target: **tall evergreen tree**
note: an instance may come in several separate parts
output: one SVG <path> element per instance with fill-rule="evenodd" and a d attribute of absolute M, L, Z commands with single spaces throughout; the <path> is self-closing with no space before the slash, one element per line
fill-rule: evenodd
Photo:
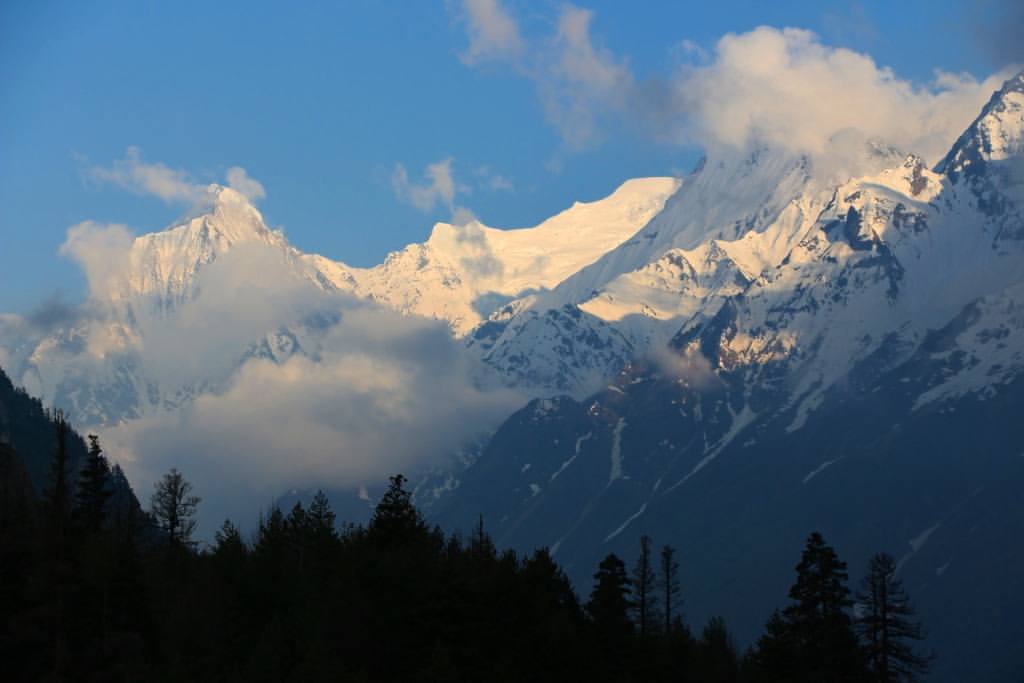
<path fill-rule="evenodd" d="M 914 610 L 900 580 L 896 575 L 896 564 L 891 555 L 879 553 L 872 557 L 869 570 L 856 597 L 860 613 L 854 623 L 865 652 L 873 681 L 880 683 L 896 683 L 900 681 L 915 681 L 930 670 L 931 657 L 915 653 L 912 642 L 925 639 L 921 623 L 913 620 Z"/>
<path fill-rule="evenodd" d="M 70 428 L 62 411 L 57 411 L 54 416 L 55 445 L 50 464 L 50 486 L 45 493 L 45 499 L 51 533 L 57 539 L 62 539 L 65 532 L 70 515 L 71 507 L 69 479 L 68 440 Z"/>
<path fill-rule="evenodd" d="M 407 480 L 402 474 L 391 476 L 389 486 L 376 507 L 369 523 L 370 536 L 386 543 L 399 542 L 426 531 L 426 526 L 420 513 L 411 502 L 412 494 L 404 488 Z"/>
<path fill-rule="evenodd" d="M 477 525 L 474 529 L 470 541 L 469 550 L 472 557 L 478 561 L 493 560 L 497 555 L 497 549 L 485 528 L 483 514 L 478 516 L 478 521 Z"/>
<path fill-rule="evenodd" d="M 98 436 L 88 435 L 89 447 L 84 465 L 81 470 L 75 497 L 76 505 L 75 513 L 79 522 L 86 531 L 95 532 L 100 530 L 104 521 L 106 504 L 112 493 L 110 486 L 111 471 L 109 463 L 100 446 Z"/>
<path fill-rule="evenodd" d="M 679 564 L 675 559 L 675 549 L 666 544 L 661 550 L 660 559 L 660 587 L 663 599 L 664 613 L 664 626 L 666 635 L 671 632 L 674 615 L 678 609 L 677 598 L 680 591 L 680 585 L 678 577 Z"/>
<path fill-rule="evenodd" d="M 701 637 L 697 643 L 697 659 L 696 666 L 697 680 L 706 681 L 730 682 L 736 680 L 738 675 L 738 665 L 736 649 L 723 618 L 715 616 L 710 618 L 701 633 Z"/>
<path fill-rule="evenodd" d="M 609 554 L 600 564 L 598 570 L 594 575 L 594 585 L 587 606 L 587 611 L 594 623 L 600 637 L 606 642 L 625 643 L 634 630 L 629 615 L 631 589 L 624 562 L 614 554 Z"/>
<path fill-rule="evenodd" d="M 848 611 L 853 605 L 846 583 L 848 577 L 845 565 L 817 531 L 808 538 L 799 563 L 796 567 L 797 578 L 789 592 L 791 603 L 783 610 L 772 615 L 768 622 L 765 635 L 758 640 L 753 656 L 753 666 L 765 680 L 820 681 L 845 681 L 864 680 L 865 666 Z"/>
<path fill-rule="evenodd" d="M 307 512 L 300 502 L 296 502 L 288 516 L 285 523 L 287 532 L 288 543 L 298 568 L 300 572 L 304 571 L 308 554 L 313 541 L 313 530 L 312 523 Z"/>
<path fill-rule="evenodd" d="M 240 531 L 230 519 L 226 519 L 215 534 L 214 539 L 214 548 L 213 552 L 215 556 L 235 557 L 240 555 L 244 555 L 246 551 L 246 547 Z"/>
<path fill-rule="evenodd" d="M 633 608 L 637 618 L 637 623 L 641 639 L 646 639 L 655 627 L 657 603 L 655 592 L 656 578 L 651 549 L 651 538 L 643 534 L 640 539 L 640 552 L 634 566 L 632 579 L 633 593 Z"/>
<path fill-rule="evenodd" d="M 332 509 L 329 500 L 322 490 L 318 490 L 312 500 L 307 514 L 312 529 L 315 535 L 321 539 L 327 538 L 332 540 L 337 537 L 336 522 L 336 515 Z"/>
<path fill-rule="evenodd" d="M 173 468 L 155 485 L 151 501 L 151 511 L 159 527 L 166 533 L 169 547 L 191 545 L 191 537 L 197 525 L 195 515 L 201 499 L 192 494 L 192 486 L 177 469 Z"/>
<path fill-rule="evenodd" d="M 274 503 L 267 514 L 261 513 L 254 548 L 254 554 L 263 561 L 264 565 L 271 567 L 276 571 L 283 564 L 288 553 L 288 527 L 286 519 L 279 506 Z"/>

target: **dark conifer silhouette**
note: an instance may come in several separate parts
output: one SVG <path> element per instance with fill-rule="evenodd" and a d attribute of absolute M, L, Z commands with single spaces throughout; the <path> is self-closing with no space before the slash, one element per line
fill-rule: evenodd
<path fill-rule="evenodd" d="M 631 589 L 624 562 L 614 554 L 609 554 L 600 564 L 598 570 L 594 575 L 594 584 L 587 607 L 587 611 L 593 621 L 600 636 L 607 642 L 623 642 L 633 633 L 633 627 L 629 615 Z"/>
<path fill-rule="evenodd" d="M 329 500 L 322 490 L 318 490 L 311 502 L 308 512 L 308 518 L 311 528 L 316 536 L 322 540 L 336 538 L 337 533 L 336 526 L 336 516 L 330 505 Z"/>
<path fill-rule="evenodd" d="M 660 555 L 660 567 L 659 586 L 662 594 L 664 614 L 664 633 L 669 634 L 672 630 L 672 625 L 679 607 L 678 602 L 678 596 L 680 592 L 680 585 L 678 577 L 679 564 L 675 559 L 675 549 L 666 544 L 662 549 Z"/>
<path fill-rule="evenodd" d="M 373 538 L 386 543 L 402 541 L 425 531 L 426 526 L 419 511 L 412 504 L 412 494 L 404 488 L 407 479 L 399 473 L 389 479 L 389 486 L 376 507 L 370 521 L 368 531 Z"/>
<path fill-rule="evenodd" d="M 719 681 L 724 682 L 737 680 L 738 672 L 737 652 L 724 620 L 720 617 L 712 617 L 704 627 L 697 645 L 697 661 L 695 665 L 697 680 L 706 681 Z"/>
<path fill-rule="evenodd" d="M 656 621 L 657 600 L 655 592 L 656 588 L 656 579 L 651 547 L 652 542 L 650 537 L 643 534 L 640 538 L 640 552 L 635 563 L 632 576 L 633 606 L 640 638 L 643 640 L 650 636 L 655 627 Z"/>
<path fill-rule="evenodd" d="M 789 591 L 790 605 L 772 615 L 766 626 L 766 634 L 760 638 L 752 655 L 753 666 L 762 680 L 822 681 L 863 680 L 865 669 L 863 658 L 859 650 L 849 611 L 853 604 L 846 583 L 848 577 L 845 565 L 817 531 L 808 538 L 799 563 L 796 567 L 797 579 Z"/>
<path fill-rule="evenodd" d="M 69 480 L 68 440 L 70 428 L 62 412 L 58 410 L 54 416 L 53 421 L 55 433 L 55 447 L 51 458 L 50 469 L 50 483 L 46 493 L 47 516 L 51 535 L 56 539 L 62 539 L 66 530 L 70 518 L 71 506 Z"/>
<path fill-rule="evenodd" d="M 245 543 L 239 530 L 230 519 L 226 519 L 223 523 L 219 530 L 215 532 L 214 541 L 214 554 L 235 556 L 244 555 L 246 550 Z"/>
<path fill-rule="evenodd" d="M 855 627 L 860 638 L 867 658 L 872 680 L 881 683 L 895 683 L 901 681 L 915 681 L 930 670 L 931 657 L 922 655 L 914 651 L 913 642 L 924 640 L 924 632 L 920 622 L 913 620 L 914 611 L 900 580 L 896 575 L 897 567 L 893 557 L 884 553 L 878 553 L 871 558 L 869 570 L 856 597 L 859 614 L 855 621 Z"/>
<path fill-rule="evenodd" d="M 480 560 L 484 560 L 496 557 L 497 550 L 491 538 L 485 529 L 484 520 L 483 515 L 479 515 L 477 524 L 473 531 L 470 541 L 469 549 L 472 556 Z"/>
<path fill-rule="evenodd" d="M 201 499 L 192 494 L 192 486 L 177 469 L 173 468 L 155 485 L 151 501 L 151 512 L 159 527 L 166 535 L 170 547 L 191 545 L 191 538 L 197 526 L 195 515 Z"/>
<path fill-rule="evenodd" d="M 75 516 L 85 531 L 94 533 L 100 530 L 104 522 L 107 502 L 113 492 L 110 485 L 111 472 L 109 463 L 100 446 L 98 436 L 88 435 L 89 449 L 83 466 L 80 472 L 75 498 Z"/>

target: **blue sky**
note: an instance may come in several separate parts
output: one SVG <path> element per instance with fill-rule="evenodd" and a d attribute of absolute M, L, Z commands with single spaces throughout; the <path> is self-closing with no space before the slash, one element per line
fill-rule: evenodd
<path fill-rule="evenodd" d="M 417 184 L 427 165 L 448 159 L 459 190 L 455 202 L 491 226 L 529 226 L 576 201 L 599 198 L 628 177 L 678 173 L 691 167 L 699 154 L 697 139 L 669 139 L 623 113 L 598 114 L 594 134 L 572 140 L 577 119 L 552 116 L 545 89 L 565 85 L 540 73 L 547 67 L 530 57 L 550 43 L 566 4 L 504 2 L 503 11 L 515 22 L 522 47 L 516 58 L 472 58 L 470 22 L 460 2 L 231 3 L 126 1 L 89 3 L 9 0 L 0 5 L 0 311 L 25 311 L 57 291 L 73 301 L 84 296 L 84 280 L 74 264 L 57 256 L 68 227 L 86 219 L 126 224 L 139 233 L 163 228 L 182 214 L 186 207 L 96 181 L 89 168 L 108 168 L 136 145 L 144 160 L 184 171 L 197 181 L 221 181 L 229 167 L 241 166 L 267 189 L 260 206 L 271 225 L 282 226 L 295 246 L 364 267 L 381 261 L 387 252 L 426 238 L 433 221 L 449 219 L 452 209 L 442 200 L 425 210 L 393 187 L 398 163 Z M 681 62 L 714 59 L 715 43 L 724 33 L 744 33 L 760 25 L 801 27 L 817 33 L 824 45 L 854 49 L 917 85 L 932 81 L 935 69 L 984 77 L 1005 64 L 994 35 L 1002 4 L 944 1 L 895 3 L 739 2 L 580 2 L 591 14 L 587 35 L 606 62 L 626 68 L 638 84 L 668 77 Z"/>

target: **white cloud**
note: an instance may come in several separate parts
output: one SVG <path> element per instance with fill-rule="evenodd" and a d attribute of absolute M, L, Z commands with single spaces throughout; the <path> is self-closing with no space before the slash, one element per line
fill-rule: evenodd
<path fill-rule="evenodd" d="M 95 166 L 86 169 L 87 176 L 94 180 L 113 184 L 139 194 L 154 195 L 170 203 L 180 203 L 195 204 L 202 202 L 206 194 L 206 187 L 192 182 L 186 172 L 178 169 L 172 169 L 161 163 L 148 163 L 143 161 L 139 147 L 132 146 L 127 148 L 124 159 L 115 160 L 110 168 Z"/>
<path fill-rule="evenodd" d="M 451 222 L 454 226 L 461 227 L 468 226 L 479 222 L 479 220 L 475 214 L 468 208 L 457 206 L 452 213 Z"/>
<path fill-rule="evenodd" d="M 480 278 L 499 277 L 504 273 L 504 265 L 494 253 L 482 227 L 470 213 L 461 221 L 453 221 L 460 229 L 456 234 L 456 240 L 469 252 L 459 260 L 464 269 Z"/>
<path fill-rule="evenodd" d="M 647 360 L 654 364 L 660 371 L 669 377 L 690 387 L 700 389 L 710 387 L 718 378 L 706 357 L 694 346 L 690 346 L 682 350 L 674 349 L 668 346 L 656 345 L 648 351 Z"/>
<path fill-rule="evenodd" d="M 502 58 L 515 58 L 522 52 L 524 47 L 517 23 L 498 0 L 462 0 L 459 19 L 464 23 L 469 40 L 469 45 L 459 56 L 464 64 L 473 65 L 487 60 Z"/>
<path fill-rule="evenodd" d="M 522 403 L 522 397 L 507 390 L 479 390 L 473 382 L 473 362 L 440 321 L 403 316 L 362 301 L 294 287 L 289 296 L 298 309 L 266 304 L 264 289 L 237 287 L 236 293 L 224 298 L 209 288 L 180 312 L 189 320 L 160 329 L 167 336 L 162 351 L 179 344 L 178 355 L 225 357 L 245 346 L 244 334 L 268 323 L 260 306 L 278 312 L 274 324 L 297 329 L 295 318 L 314 310 L 340 314 L 340 319 L 325 330 L 301 333 L 302 351 L 279 363 L 263 359 L 250 359 L 217 388 L 206 391 L 182 411 L 156 415 L 123 424 L 103 434 L 112 452 L 128 454 L 126 468 L 137 489 L 143 492 L 168 467 L 178 467 L 220 506 L 202 511 L 206 527 L 225 516 L 251 521 L 258 508 L 289 489 L 319 487 L 350 491 L 380 482 L 395 472 L 414 473 L 441 461 L 497 423 Z M 197 368 L 147 352 L 146 370 L 163 372 L 176 366 L 186 374 Z M 238 332 L 214 332 L 214 327 L 232 328 Z M 228 265 L 229 272 L 244 266 Z"/>
<path fill-rule="evenodd" d="M 423 181 L 417 183 L 410 180 L 405 166 L 400 163 L 396 164 L 391 178 L 393 191 L 399 199 L 426 213 L 432 211 L 440 204 L 448 210 L 451 223 L 459 227 L 478 219 L 470 209 L 456 204 L 456 195 L 470 192 L 470 188 L 456 182 L 452 169 L 453 159 L 447 158 L 429 165 L 425 168 Z"/>
<path fill-rule="evenodd" d="M 91 221 L 85 221 L 67 229 L 66 239 L 59 249 L 61 256 L 70 257 L 79 263 L 86 275 L 91 297 L 98 299 L 116 299 L 120 291 L 123 275 L 128 270 L 130 250 L 134 237 L 126 226 L 118 224 L 103 224 Z"/>
<path fill-rule="evenodd" d="M 160 162 L 151 163 L 143 160 L 141 150 L 134 145 L 126 149 L 124 158 L 114 161 L 110 167 L 88 166 L 84 172 L 87 179 L 97 182 L 111 184 L 138 194 L 155 196 L 169 203 L 184 204 L 194 208 L 204 206 L 209 200 L 210 185 L 195 181 L 185 170 L 171 168 Z M 244 168 L 235 165 L 226 171 L 226 184 L 247 197 L 252 203 L 265 198 L 265 191 L 262 184 L 249 176 Z"/>
<path fill-rule="evenodd" d="M 578 149 L 589 145 L 601 137 L 600 120 L 608 113 L 617 113 L 625 107 L 635 86 L 633 75 L 625 62 L 619 60 L 608 50 L 596 43 L 591 33 L 592 12 L 568 5 L 562 8 L 548 63 L 543 65 L 539 82 L 542 99 L 548 118 L 559 130 L 570 146 Z"/>
<path fill-rule="evenodd" d="M 228 379 L 248 346 L 280 326 L 300 319 L 323 305 L 323 293 L 309 281 L 301 277 L 286 261 L 287 253 L 264 243 L 238 244 L 199 272 L 193 289 L 198 294 L 185 305 L 179 306 L 173 316 L 165 316 L 162 311 L 138 307 L 134 314 L 145 341 L 140 358 L 146 374 L 164 386 L 183 386 L 207 383 L 215 385 Z"/>
<path fill-rule="evenodd" d="M 513 182 L 502 174 L 495 171 L 487 165 L 481 165 L 475 171 L 479 186 L 491 190 L 501 192 L 515 192 L 515 186 Z"/>
<path fill-rule="evenodd" d="M 673 52 L 676 57 L 677 61 L 694 61 L 698 63 L 707 63 L 711 58 L 710 54 L 702 47 L 697 43 L 689 39 L 682 39 L 675 47 Z"/>
<path fill-rule="evenodd" d="M 626 62 L 619 59 L 595 40 L 591 33 L 592 11 L 566 4 L 560 10 L 554 35 L 547 39 L 524 43 L 517 25 L 498 0 L 486 2 L 510 24 L 508 32 L 515 35 L 522 47 L 515 50 L 492 50 L 484 53 L 490 60 L 503 62 L 511 66 L 519 73 L 535 82 L 541 102 L 550 123 L 558 129 L 564 140 L 571 148 L 579 149 L 595 144 L 602 136 L 601 121 L 609 115 L 621 113 L 635 87 L 634 78 Z M 478 39 L 473 22 L 467 22 L 467 32 L 470 43 L 467 53 L 472 54 Z M 463 60 L 468 66 L 475 66 L 481 59 Z"/>
<path fill-rule="evenodd" d="M 280 249 L 261 243 L 237 245 L 198 272 L 194 296 L 168 313 L 133 304 L 133 344 L 106 338 L 111 328 L 107 320 L 82 307 L 79 331 L 89 352 L 66 357 L 80 377 L 97 377 L 109 382 L 108 365 L 132 368 L 145 383 L 167 397 L 196 397 L 182 409 L 153 413 L 99 431 L 109 451 L 123 463 L 137 491 L 144 497 L 154 481 L 171 466 L 180 468 L 206 498 L 201 516 L 207 530 L 228 515 L 242 521 L 253 520 L 259 508 L 292 488 L 320 487 L 353 491 L 364 485 L 375 486 L 395 472 L 414 473 L 447 457 L 522 405 L 523 396 L 509 390 L 477 388 L 478 364 L 440 321 L 402 315 L 350 296 L 323 291 L 296 272 Z M 86 223 L 71 228 L 62 252 L 76 259 L 86 271 L 95 294 L 114 291 L 129 267 L 125 259 L 132 237 L 125 227 Z M 277 363 L 247 352 L 278 333 L 296 336 L 295 354 L 280 353 Z M 0 330 L 27 325 L 21 320 L 0 320 Z M 472 223 L 470 239 L 480 230 Z"/>
<path fill-rule="evenodd" d="M 635 128 L 660 141 L 712 148 L 769 145 L 813 157 L 819 167 L 838 173 L 856 170 L 841 167 L 837 159 L 875 139 L 908 153 L 916 153 L 935 164 L 1009 73 L 1003 72 L 980 80 L 966 74 L 937 73 L 932 83 L 916 84 L 875 63 L 868 55 L 823 44 L 817 35 L 802 29 L 761 27 L 745 33 L 724 35 L 710 52 L 683 38 L 673 49 L 682 63 L 673 73 L 637 78 L 626 59 L 601 46 L 592 31 L 593 12 L 570 5 L 561 7 L 553 37 L 524 39 L 525 49 L 493 55 L 535 83 L 547 119 L 559 130 L 567 148 L 579 150 L 599 143 L 615 125 Z"/>
<path fill-rule="evenodd" d="M 424 181 L 420 183 L 410 181 L 406 168 L 400 163 L 396 164 L 392 177 L 392 187 L 397 197 L 424 212 L 432 211 L 439 202 L 453 211 L 457 188 L 452 172 L 452 159 L 448 158 L 428 165 L 424 173 Z"/>
<path fill-rule="evenodd" d="M 896 76 L 890 69 L 878 66 L 869 56 L 846 49 L 825 46 L 814 33 L 804 30 L 761 27 L 747 33 L 726 35 L 718 41 L 713 61 L 705 66 L 682 67 L 671 83 L 673 98 L 687 141 L 707 140 L 711 143 L 743 148 L 755 144 L 766 144 L 817 157 L 827 156 L 836 140 L 877 139 L 935 163 L 978 112 L 1002 79 L 996 75 L 981 82 L 967 75 L 938 74 L 932 83 L 921 87 Z"/>
<path fill-rule="evenodd" d="M 228 169 L 226 176 L 228 186 L 244 195 L 251 202 L 256 202 L 266 197 L 265 189 L 262 184 L 249 176 L 244 168 L 235 166 Z"/>

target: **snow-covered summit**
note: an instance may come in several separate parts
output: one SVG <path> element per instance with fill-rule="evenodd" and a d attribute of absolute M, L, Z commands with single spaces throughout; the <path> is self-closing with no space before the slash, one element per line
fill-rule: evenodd
<path fill-rule="evenodd" d="M 488 288 L 495 292 L 512 295 L 534 288 L 549 289 L 624 241 L 661 209 L 667 197 L 675 192 L 681 182 L 677 179 L 661 177 L 628 180 L 608 197 L 592 202 L 579 202 L 535 227 L 505 230 L 488 227 L 476 221 L 460 226 L 441 223 L 436 225 L 427 243 L 429 248 L 465 265 L 468 276 L 477 282 L 479 288 Z"/>
<path fill-rule="evenodd" d="M 258 243 L 286 249 L 287 243 L 282 233 L 267 228 L 261 214 L 244 195 L 231 188 L 211 184 L 207 191 L 208 203 L 202 213 L 162 231 L 141 235 L 134 240 L 130 248 L 127 269 L 124 275 L 124 288 L 114 296 L 137 301 L 141 298 L 154 297 L 158 306 L 162 308 L 172 307 L 189 297 L 197 275 L 202 268 L 236 246 L 246 243 Z"/>
<path fill-rule="evenodd" d="M 592 202 L 579 202 L 533 228 L 496 229 L 475 221 L 460 226 L 443 223 L 436 224 L 428 240 L 390 254 L 382 265 L 369 269 L 352 271 L 358 293 L 382 302 L 402 312 L 446 320 L 457 336 L 464 336 L 501 305 L 509 300 L 552 288 L 631 237 L 661 211 L 667 199 L 679 189 L 680 181 L 673 178 L 645 178 L 627 181 L 608 197 Z"/>
<path fill-rule="evenodd" d="M 115 258 L 110 287 L 93 293 L 92 310 L 103 313 L 100 319 L 87 318 L 43 337 L 1 339 L 12 375 L 48 400 L 63 405 L 83 425 L 134 419 L 152 411 L 183 405 L 199 394 L 220 385 L 269 338 L 291 340 L 290 350 L 303 347 L 302 315 L 294 310 L 266 311 L 259 316 L 269 324 L 233 348 L 223 350 L 224 366 L 204 377 L 162 371 L 159 379 L 147 371 L 154 345 L 180 324 L 209 325 L 209 301 L 225 306 L 248 290 L 254 298 L 310 284 L 327 295 L 340 292 L 373 301 L 402 313 L 443 320 L 457 337 L 466 334 L 483 321 L 490 312 L 516 298 L 550 288 L 634 234 L 661 210 L 667 198 L 679 188 L 679 181 L 672 178 L 646 178 L 628 181 L 606 198 L 575 205 L 532 228 L 503 231 L 475 221 L 462 226 L 438 223 L 427 241 L 405 247 L 374 268 L 355 268 L 321 255 L 303 253 L 291 246 L 283 232 L 268 227 L 261 213 L 244 194 L 227 187 L 211 184 L 197 213 L 165 229 L 133 238 Z M 322 306 L 335 305 L 329 295 Z M 274 308 L 272 296 L 265 307 Z"/>
<path fill-rule="evenodd" d="M 978 117 L 957 141 L 948 154 L 936 167 L 936 171 L 948 175 L 955 181 L 962 175 L 969 178 L 981 173 L 989 164 L 1019 158 L 1024 150 L 1024 70 L 1004 83 L 1000 90 L 995 92 Z"/>

